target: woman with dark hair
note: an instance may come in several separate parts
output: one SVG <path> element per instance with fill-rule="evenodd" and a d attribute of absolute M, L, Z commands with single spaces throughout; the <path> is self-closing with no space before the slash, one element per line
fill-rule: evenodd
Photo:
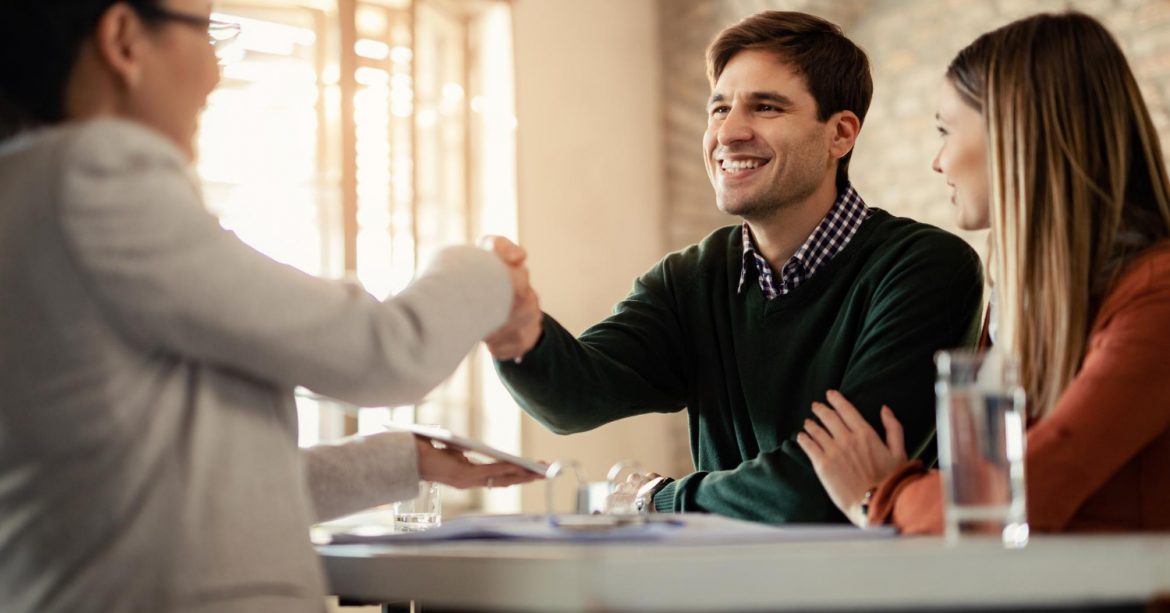
<path fill-rule="evenodd" d="M 302 451 L 298 449 L 292 389 L 299 384 L 355 405 L 391 405 L 416 401 L 453 370 L 479 339 L 528 322 L 508 322 L 510 311 L 534 299 L 519 247 L 498 238 L 491 252 L 466 246 L 444 249 L 410 287 L 383 303 L 356 287 L 317 279 L 270 260 L 245 246 L 205 211 L 198 187 L 188 173 L 197 118 L 220 74 L 209 40 L 210 4 L 204 0 L 1 0 L 0 5 L 0 122 L 11 137 L 0 145 L 0 529 L 0 605 L 5 612 L 98 611 L 322 611 L 325 582 L 307 535 L 310 523 L 416 494 L 420 478 L 462 487 L 508 485 L 537 477 L 507 464 L 473 465 L 456 451 L 436 449 L 405 434 L 388 433 Z M 519 357 L 507 346 L 495 347 L 501 357 Z"/>
<path fill-rule="evenodd" d="M 1029 419 L 1025 465 L 1028 518 L 1032 529 L 1042 531 L 1165 531 L 1170 523 L 1170 360 L 1170 183 L 1157 134 L 1129 65 L 1113 37 L 1092 17 L 1077 13 L 1032 16 L 981 36 L 956 56 L 947 72 L 938 117 L 943 143 L 933 168 L 947 177 L 962 228 L 991 230 L 990 277 L 993 283 L 996 349 L 1018 360 Z M 829 404 L 814 407 L 821 424 L 809 423 L 798 439 L 835 503 L 857 524 L 891 522 L 905 532 L 941 532 L 943 515 L 939 473 L 905 460 L 898 423 L 889 407 L 881 410 L 887 438 L 883 442 L 842 395 L 829 391 Z M 867 517 L 860 512 L 862 499 L 871 497 Z"/>

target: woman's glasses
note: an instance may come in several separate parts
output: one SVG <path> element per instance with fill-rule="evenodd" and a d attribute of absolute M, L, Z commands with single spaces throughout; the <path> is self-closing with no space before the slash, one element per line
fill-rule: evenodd
<path fill-rule="evenodd" d="M 210 43 L 221 61 L 225 58 L 225 51 L 240 35 L 241 27 L 239 23 L 217 20 L 175 11 L 150 3 L 136 4 L 132 5 L 142 18 L 149 21 L 172 21 L 207 31 Z"/>

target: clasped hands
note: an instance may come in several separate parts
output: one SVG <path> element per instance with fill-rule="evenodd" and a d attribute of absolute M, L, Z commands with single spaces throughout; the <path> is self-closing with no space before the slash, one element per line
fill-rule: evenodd
<path fill-rule="evenodd" d="M 504 237 L 488 235 L 479 241 L 481 247 L 495 254 L 508 269 L 513 291 L 512 306 L 506 323 L 488 336 L 484 340 L 491 355 L 498 360 L 512 360 L 519 362 L 523 355 L 533 348 L 540 338 L 542 329 L 542 314 L 538 298 L 529 281 L 529 273 L 525 263 L 527 255 L 524 249 Z"/>
<path fill-rule="evenodd" d="M 866 519 L 861 512 L 861 502 L 867 491 L 875 487 L 907 461 L 902 426 L 888 406 L 882 406 L 880 417 L 886 433 L 884 442 L 859 411 L 839 392 L 831 390 L 825 395 L 832 408 L 818 402 L 812 403 L 812 411 L 820 422 L 810 419 L 806 420 L 803 431 L 797 435 L 796 441 L 809 457 L 815 471 L 835 505 L 855 524 L 865 527 Z"/>

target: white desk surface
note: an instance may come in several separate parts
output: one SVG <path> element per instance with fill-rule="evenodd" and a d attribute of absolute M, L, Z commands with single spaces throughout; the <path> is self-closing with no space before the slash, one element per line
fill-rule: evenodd
<path fill-rule="evenodd" d="M 1170 534 L 1151 536 L 1035 536 L 1024 550 L 1003 550 L 995 540 L 968 542 L 950 548 L 939 538 L 902 538 L 869 541 L 702 546 L 599 544 L 546 544 L 476 541 L 420 545 L 350 545 L 318 547 L 335 595 L 372 601 L 415 600 L 426 606 L 505 611 L 741 611 L 931 607 L 1025 607 L 1143 603 L 1158 595 L 1170 596 Z"/>

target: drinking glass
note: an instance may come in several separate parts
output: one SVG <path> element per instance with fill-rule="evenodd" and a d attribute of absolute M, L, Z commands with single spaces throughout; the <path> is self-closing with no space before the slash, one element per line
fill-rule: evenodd
<path fill-rule="evenodd" d="M 419 494 L 414 498 L 396 503 L 394 508 L 395 532 L 417 532 L 436 527 L 441 525 L 441 509 L 439 484 L 434 482 L 419 481 Z"/>
<path fill-rule="evenodd" d="M 1028 544 L 1028 530 L 1024 481 L 1025 421 L 1025 395 L 1019 380 L 1019 369 L 1015 361 L 996 351 L 985 353 L 957 351 L 940 351 L 935 358 L 938 376 L 936 381 L 938 443 L 944 500 L 946 540 L 952 544 L 969 535 L 998 535 L 1006 548 L 1018 548 Z"/>

